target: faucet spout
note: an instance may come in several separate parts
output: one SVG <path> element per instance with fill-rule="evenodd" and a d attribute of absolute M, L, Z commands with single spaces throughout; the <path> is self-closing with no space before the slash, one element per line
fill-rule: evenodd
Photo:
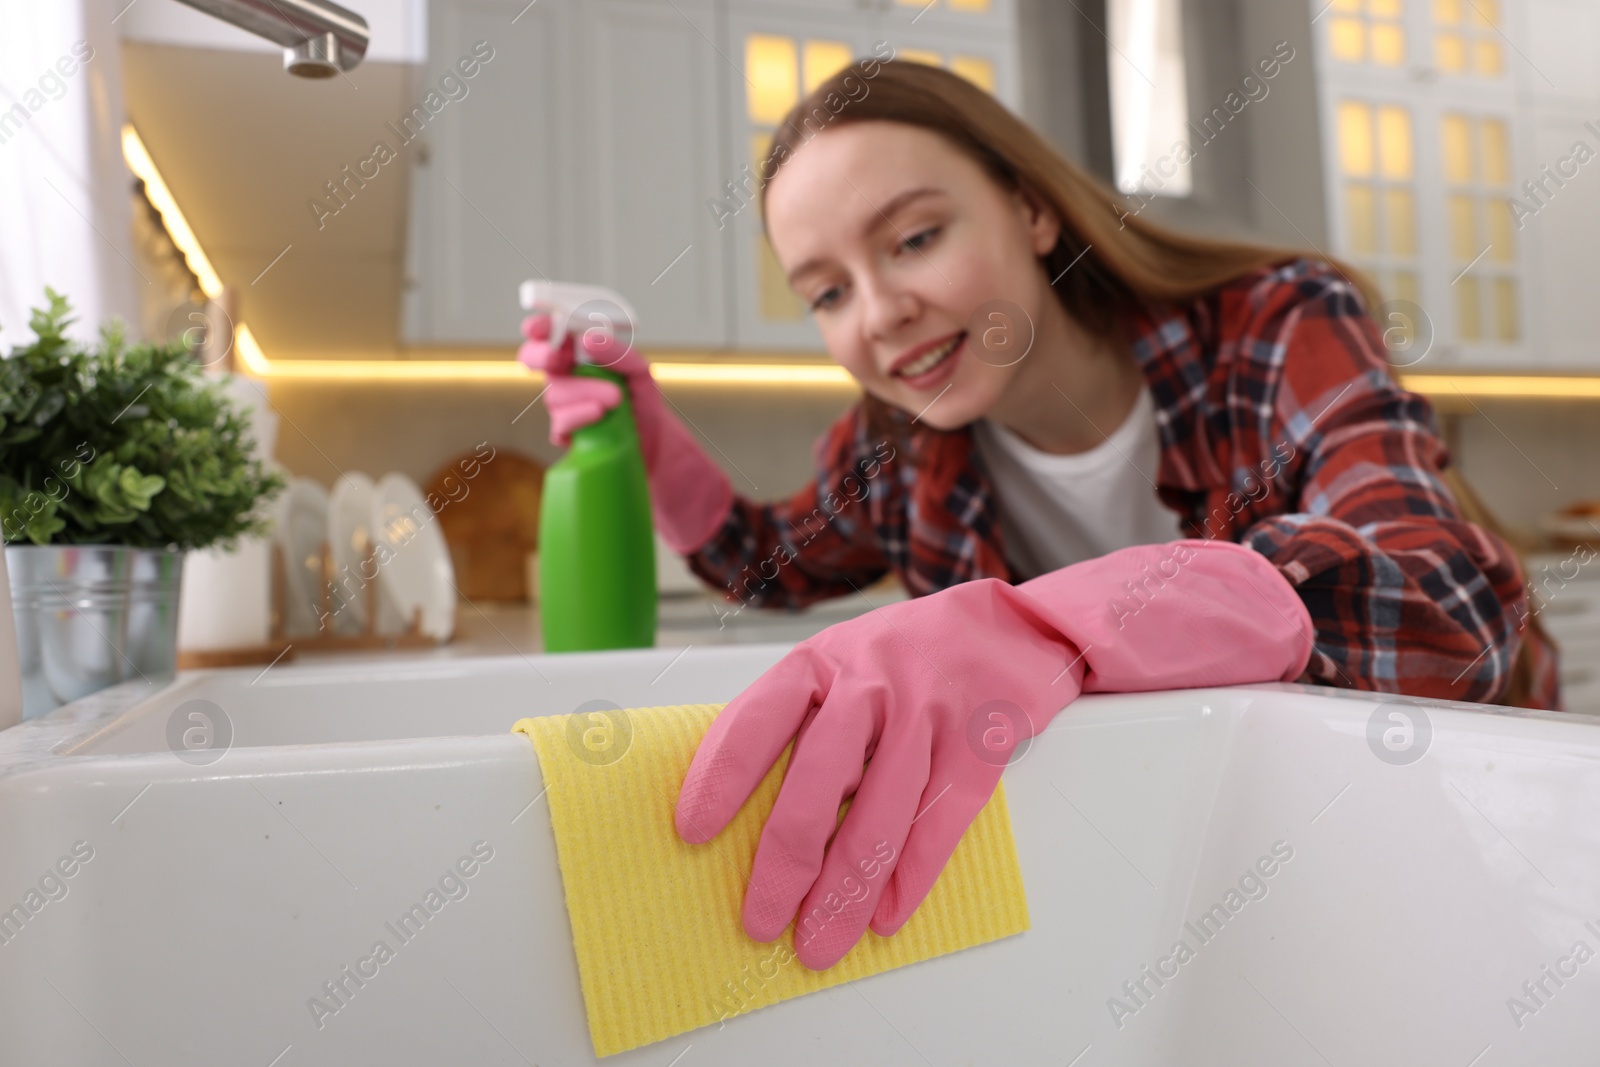
<path fill-rule="evenodd" d="M 355 68 L 365 55 L 369 40 L 369 27 L 364 17 L 327 0 L 179 0 L 188 5 L 283 46 L 285 69 L 291 74 L 304 77 L 325 78 Z"/>

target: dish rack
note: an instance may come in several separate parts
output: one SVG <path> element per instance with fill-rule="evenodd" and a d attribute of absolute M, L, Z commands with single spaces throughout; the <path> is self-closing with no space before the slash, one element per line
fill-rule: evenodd
<path fill-rule="evenodd" d="M 315 633 L 288 633 L 284 627 L 288 589 L 283 548 L 275 540 L 270 546 L 270 617 L 267 643 L 259 646 L 203 650 L 181 650 L 177 664 L 180 669 L 220 668 L 291 660 L 297 652 L 382 650 L 435 648 L 444 643 L 422 631 L 422 608 L 417 606 L 405 628 L 396 632 L 377 631 L 378 605 L 377 579 L 366 581 L 360 594 L 366 614 L 360 631 L 340 633 L 327 626 Z M 317 618 L 328 618 L 332 613 L 333 564 L 329 542 L 323 540 L 319 547 L 319 561 Z M 376 567 L 375 553 L 370 547 L 361 564 Z"/>
<path fill-rule="evenodd" d="M 295 648 L 313 651 L 432 648 L 444 643 L 422 631 L 422 607 L 416 607 L 404 628 L 398 632 L 382 633 L 377 630 L 379 607 L 377 578 L 365 581 L 360 592 L 365 613 L 361 629 L 353 633 L 338 633 L 327 625 L 314 634 L 289 634 L 284 631 L 285 605 L 287 594 L 286 567 L 281 546 L 275 542 L 271 545 L 271 600 L 270 645 L 277 646 L 292 644 Z M 322 541 L 319 552 L 320 570 L 317 582 L 319 593 L 317 615 L 320 620 L 332 616 L 334 567 L 329 542 Z M 373 548 L 369 547 L 361 562 L 362 571 L 371 565 L 375 573 L 378 566 Z"/>

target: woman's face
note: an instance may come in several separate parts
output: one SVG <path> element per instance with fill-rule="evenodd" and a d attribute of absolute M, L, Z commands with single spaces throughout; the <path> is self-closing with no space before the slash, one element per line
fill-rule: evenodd
<path fill-rule="evenodd" d="M 1003 189 L 974 161 L 934 132 L 907 124 L 873 120 L 840 125 L 820 133 L 789 157 L 768 186 L 765 205 L 769 238 L 795 292 L 811 308 L 832 357 L 856 378 L 864 390 L 940 429 L 954 429 L 986 414 L 1011 382 L 1044 315 L 1060 312 L 1038 259 L 1056 245 L 1059 221 L 1029 198 Z"/>

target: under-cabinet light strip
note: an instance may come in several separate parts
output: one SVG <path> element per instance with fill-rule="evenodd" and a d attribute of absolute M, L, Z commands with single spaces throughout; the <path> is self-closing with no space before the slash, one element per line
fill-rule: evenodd
<path fill-rule="evenodd" d="M 169 237 L 185 258 L 206 296 L 213 300 L 221 293 L 222 283 L 138 134 L 130 122 L 122 127 L 122 150 L 127 165 L 144 183 L 146 196 L 159 213 Z"/>
<path fill-rule="evenodd" d="M 254 377 L 286 381 L 362 381 L 471 382 L 500 381 L 538 384 L 544 376 L 517 363 L 509 346 L 504 360 L 411 360 L 268 359 L 246 324 L 241 321 L 236 325 L 236 346 L 244 370 Z M 1600 376 L 1419 373 L 1398 376 L 1407 388 L 1436 398 L 1600 399 Z M 652 374 L 660 382 L 691 384 L 790 385 L 856 387 L 854 379 L 841 367 L 831 363 L 685 362 L 652 359 Z M 133 125 L 127 123 L 122 130 L 123 155 L 130 169 L 144 182 L 147 196 L 160 214 L 168 234 L 187 261 L 207 297 L 215 299 L 222 290 L 221 281 Z"/>

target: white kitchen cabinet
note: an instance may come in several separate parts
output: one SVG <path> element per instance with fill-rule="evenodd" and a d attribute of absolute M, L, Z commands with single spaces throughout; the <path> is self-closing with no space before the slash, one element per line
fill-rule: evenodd
<path fill-rule="evenodd" d="M 424 83 L 482 39 L 496 51 L 464 101 L 453 103 L 429 125 L 412 181 L 403 333 L 410 344 L 509 344 L 517 338 L 516 283 L 531 276 L 605 284 L 621 291 L 638 311 L 637 338 L 645 346 L 821 350 L 821 337 L 801 303 L 789 292 L 762 233 L 755 196 L 758 156 L 789 103 L 838 68 L 886 46 L 950 66 L 1017 106 L 1016 42 L 1011 0 L 938 0 L 925 8 L 881 0 L 833 0 L 806 4 L 770 0 L 474 0 L 436 0 L 430 6 L 430 59 Z"/>
<path fill-rule="evenodd" d="M 1599 368 L 1585 279 L 1592 274 L 1600 220 L 1600 164 L 1587 164 L 1541 201 L 1529 199 L 1526 183 L 1571 153 L 1578 140 L 1600 155 L 1600 137 L 1582 124 L 1600 115 L 1600 84 L 1591 61 L 1600 42 L 1597 0 L 1372 0 L 1312 0 L 1330 251 L 1375 274 L 1387 297 L 1420 305 L 1433 338 L 1419 369 L 1466 367 L 1523 370 Z"/>
<path fill-rule="evenodd" d="M 519 281 L 538 277 L 608 285 L 625 294 L 638 313 L 637 339 L 648 345 L 724 345 L 727 340 L 724 239 L 698 201 L 713 187 L 720 158 L 715 8 L 709 0 L 592 0 L 582 3 L 559 0 L 449 0 L 432 4 L 433 67 L 486 39 L 496 51 L 456 115 L 444 113 L 430 134 L 428 160 L 414 174 L 407 340 L 420 344 L 513 344 L 522 312 L 515 297 Z"/>
<path fill-rule="evenodd" d="M 1529 606 L 1560 651 L 1559 666 L 1563 710 L 1588 714 L 1600 714 L 1600 580 L 1582 569 L 1588 560 L 1575 551 L 1533 555 L 1526 560 L 1525 569 L 1529 586 Z"/>
<path fill-rule="evenodd" d="M 493 56 L 468 83 L 467 97 L 450 103 L 426 125 L 413 171 L 403 335 L 408 344 L 515 344 L 521 315 L 516 288 L 527 277 L 570 278 L 577 265 L 576 249 L 583 235 L 581 214 L 573 210 L 591 177 L 575 146 L 581 100 L 578 63 L 567 46 L 576 5 L 565 0 L 542 0 L 524 9 L 525 0 L 438 0 L 430 5 L 430 61 L 418 73 L 417 98 L 481 40 L 493 48 Z"/>
<path fill-rule="evenodd" d="M 1372 274 L 1390 299 L 1418 304 L 1426 316 L 1419 329 L 1433 333 L 1426 360 L 1433 365 L 1475 362 L 1512 363 L 1524 359 L 1529 348 L 1522 302 L 1526 275 L 1525 248 L 1505 233 L 1509 215 L 1505 199 L 1511 180 L 1514 89 L 1506 66 L 1507 51 L 1491 25 L 1467 26 L 1471 19 L 1504 21 L 1505 5 L 1473 8 L 1462 0 L 1442 0 L 1437 9 L 1422 0 L 1339 0 L 1318 20 L 1315 53 L 1319 82 L 1330 251 Z"/>
<path fill-rule="evenodd" d="M 509 344 L 517 340 L 517 283 L 538 277 L 608 285 L 624 293 L 638 313 L 637 340 L 651 346 L 725 346 L 729 340 L 726 236 L 703 205 L 723 175 L 719 102 L 727 79 L 715 48 L 719 14 L 715 0 L 434 0 L 430 17 L 433 56 L 441 61 L 481 38 L 491 41 L 497 53 L 457 117 L 431 133 L 426 163 L 415 169 L 411 197 L 405 337 L 412 344 Z"/>
<path fill-rule="evenodd" d="M 718 101 L 731 75 L 713 44 L 719 19 L 712 0 L 591 0 L 583 5 L 580 23 L 585 109 L 579 129 L 578 162 L 585 186 L 579 201 L 583 206 L 576 260 L 580 280 L 611 286 L 626 296 L 638 313 L 637 338 L 651 346 L 724 346 L 728 341 L 726 274 L 728 236 L 702 204 L 723 178 Z"/>
<path fill-rule="evenodd" d="M 1600 157 L 1584 165 L 1574 179 L 1566 179 L 1566 188 L 1550 186 L 1555 193 L 1518 232 L 1528 243 L 1533 262 L 1529 297 L 1530 313 L 1539 329 L 1538 363 L 1545 369 L 1600 371 L 1600 348 L 1596 348 L 1594 281 L 1600 248 L 1600 161 Z M 1528 133 L 1531 143 L 1529 175 L 1542 164 L 1557 167 L 1580 141 L 1600 155 L 1600 138 L 1584 124 L 1600 124 L 1599 104 L 1587 114 L 1566 113 L 1557 109 L 1542 109 L 1534 115 Z"/>
<path fill-rule="evenodd" d="M 1593 0 L 1523 0 L 1521 34 L 1517 39 L 1527 58 L 1514 67 L 1528 146 L 1522 157 L 1515 196 L 1537 213 L 1524 217 L 1518 235 L 1527 242 L 1530 258 L 1529 311 L 1535 327 L 1536 361 L 1544 369 L 1600 371 L 1600 350 L 1594 342 L 1593 285 L 1600 239 L 1600 72 L 1600 4 Z M 1544 203 L 1533 202 L 1521 185 L 1525 180 L 1546 181 Z M 1543 167 L 1559 172 L 1564 160 L 1570 161 L 1559 186 L 1545 177 Z M 1581 166 L 1574 158 L 1574 149 L 1581 143 L 1591 155 Z"/>

